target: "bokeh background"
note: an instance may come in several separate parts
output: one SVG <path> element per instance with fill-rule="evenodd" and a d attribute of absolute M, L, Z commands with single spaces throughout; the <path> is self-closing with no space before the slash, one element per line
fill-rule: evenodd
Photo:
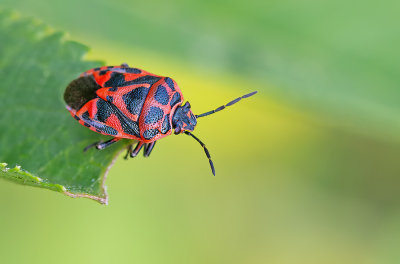
<path fill-rule="evenodd" d="M 271 1 L 250 0 L 246 1 L 153 1 L 103 0 L 91 1 L 1 0 L 0 7 L 14 9 L 25 15 L 35 17 L 57 29 L 68 32 L 70 38 L 92 47 L 88 59 L 104 60 L 109 66 L 125 62 L 148 71 L 175 78 L 196 113 L 203 113 L 251 90 L 258 90 L 259 94 L 218 114 L 200 120 L 195 132 L 208 146 L 216 166 L 217 176 L 212 178 L 207 160 L 197 142 L 186 136 L 172 136 L 160 141 L 149 159 L 139 157 L 128 162 L 120 158 L 107 178 L 110 205 L 102 206 L 85 199 L 72 199 L 50 191 L 17 185 L 2 180 L 0 186 L 0 263 L 280 263 L 400 263 L 400 186 L 399 51 L 400 41 L 398 12 L 400 5 L 398 1 L 293 1 L 289 0 Z"/>

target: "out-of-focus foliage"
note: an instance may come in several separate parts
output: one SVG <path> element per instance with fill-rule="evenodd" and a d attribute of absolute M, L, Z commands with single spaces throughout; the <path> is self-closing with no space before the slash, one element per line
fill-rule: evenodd
<path fill-rule="evenodd" d="M 208 147 L 216 167 L 217 176 L 212 178 L 204 153 L 197 143 L 187 136 L 172 136 L 159 141 L 149 160 L 139 157 L 129 161 L 118 160 L 107 178 L 111 200 L 107 208 L 82 199 L 71 199 L 33 188 L 25 188 L 6 182 L 0 183 L 0 251 L 3 262 L 30 263 L 89 263 L 278 263 L 335 264 L 339 263 L 396 264 L 400 262 L 400 197 L 399 192 L 400 180 L 397 105 L 399 82 L 395 73 L 399 54 L 397 1 L 303 1 L 154 1 L 2 0 L 3 4 L 39 18 L 56 27 L 71 33 L 71 37 L 93 48 L 89 57 L 106 60 L 109 65 L 126 62 L 149 71 L 174 78 L 191 104 L 195 114 L 204 112 L 251 90 L 260 90 L 259 94 L 215 115 L 200 120 L 194 132 Z"/>
<path fill-rule="evenodd" d="M 375 1 L 347 0 L 328 1 L 310 0 L 304 1 L 290 0 L 270 1 L 250 0 L 245 3 L 241 0 L 191 1 L 172 0 L 134 1 L 123 0 L 113 1 L 103 0 L 82 2 L 78 0 L 46 2 L 34 2 L 26 0 L 2 0 L 7 4 L 35 14 L 59 27 L 84 37 L 89 34 L 92 40 L 91 47 L 108 46 L 134 53 L 141 53 L 137 48 L 168 56 L 171 60 L 192 61 L 203 73 L 231 73 L 238 79 L 257 80 L 264 90 L 311 112 L 325 122 L 371 136 L 399 141 L 400 130 L 399 81 L 398 67 L 400 39 L 398 32 L 398 12 L 400 5 L 399 1 L 389 0 L 378 6 Z M 134 62 L 144 66 L 147 62 L 138 60 Z"/>
<path fill-rule="evenodd" d="M 0 168 L 0 176 L 18 183 L 51 189 L 73 196 L 86 196 L 106 204 L 107 199 L 103 184 L 103 175 L 117 149 L 106 151 L 101 154 L 97 153 L 84 154 L 82 148 L 99 138 L 95 134 L 83 129 L 69 116 L 62 100 L 63 91 L 68 83 L 82 71 L 99 65 L 99 63 L 82 61 L 82 57 L 88 49 L 79 43 L 62 40 L 62 34 L 53 32 L 41 24 L 30 19 L 19 18 L 8 12 L 0 12 L 0 97 L 2 101 L 0 105 L 0 121 L 1 127 L 0 148 L 0 161 L 4 162 Z M 16 168 L 11 169 L 6 167 L 7 163 Z"/>

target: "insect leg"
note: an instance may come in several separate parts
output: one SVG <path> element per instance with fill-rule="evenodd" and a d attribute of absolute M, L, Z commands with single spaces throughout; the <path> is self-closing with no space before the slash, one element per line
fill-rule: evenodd
<path fill-rule="evenodd" d="M 84 148 L 84 152 L 91 148 L 92 147 L 96 147 L 96 149 L 100 150 L 105 148 L 116 142 L 120 140 L 120 138 L 114 138 L 112 139 L 111 139 L 105 142 L 96 142 L 92 144 L 91 144 Z"/>
<path fill-rule="evenodd" d="M 120 140 L 120 138 L 114 138 L 105 142 L 102 142 L 96 145 L 96 148 L 99 150 L 101 150 Z"/>
<path fill-rule="evenodd" d="M 133 144 L 130 144 L 127 149 L 127 152 L 125 156 L 124 157 L 125 160 L 127 160 L 129 155 L 133 150 Z"/>
<path fill-rule="evenodd" d="M 137 156 L 140 151 L 145 144 L 146 143 L 144 143 L 140 141 L 139 141 L 134 150 L 130 152 L 130 155 L 132 158 Z"/>
<path fill-rule="evenodd" d="M 100 141 L 96 142 L 95 142 L 85 147 L 83 150 L 85 152 L 89 149 L 96 146 L 96 145 L 100 143 Z"/>
<path fill-rule="evenodd" d="M 155 143 L 158 141 L 154 141 L 154 142 L 146 144 L 145 146 L 144 153 L 144 157 L 148 157 L 151 153 L 155 145 Z"/>

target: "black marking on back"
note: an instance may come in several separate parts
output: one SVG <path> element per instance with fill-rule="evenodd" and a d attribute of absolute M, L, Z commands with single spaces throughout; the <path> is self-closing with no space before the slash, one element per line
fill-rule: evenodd
<path fill-rule="evenodd" d="M 108 96 L 107 94 L 106 99 L 107 101 L 111 103 L 113 102 L 113 97 L 112 96 Z"/>
<path fill-rule="evenodd" d="M 170 119 L 169 121 L 170 116 L 171 115 L 167 114 L 164 119 L 163 124 L 162 122 L 161 133 L 163 133 L 164 134 L 168 132 L 171 128 L 170 123 Z"/>
<path fill-rule="evenodd" d="M 108 102 L 101 99 L 98 99 L 97 103 L 96 104 L 97 108 L 96 119 L 101 122 L 106 123 L 106 120 L 110 117 L 113 112 L 113 110 Z"/>
<path fill-rule="evenodd" d="M 109 80 L 104 83 L 104 87 L 118 87 L 123 86 L 123 85 L 125 82 L 125 78 L 123 73 L 116 72 L 112 72 L 110 77 Z"/>
<path fill-rule="evenodd" d="M 179 93 L 177 91 L 173 96 L 170 103 L 171 107 L 172 107 L 177 104 L 177 103 L 181 101 L 181 97 Z"/>
<path fill-rule="evenodd" d="M 161 85 L 160 84 L 157 88 L 155 95 L 155 100 L 161 104 L 163 105 L 167 105 L 169 101 L 169 96 L 167 91 L 165 87 Z"/>
<path fill-rule="evenodd" d="M 118 131 L 111 127 L 106 125 L 105 125 L 101 128 L 99 129 L 106 134 L 111 135 L 117 135 L 118 133 Z"/>
<path fill-rule="evenodd" d="M 165 77 L 165 81 L 172 90 L 173 91 L 175 91 L 174 83 L 172 79 L 168 77 Z"/>
<path fill-rule="evenodd" d="M 125 72 L 128 73 L 132 73 L 139 74 L 143 71 L 142 70 L 135 68 L 124 68 Z"/>
<path fill-rule="evenodd" d="M 122 86 L 127 86 L 135 84 L 149 84 L 151 86 L 155 83 L 161 79 L 161 77 L 158 77 L 150 75 L 145 75 L 147 76 L 143 76 L 130 81 L 125 82 Z"/>
<path fill-rule="evenodd" d="M 143 133 L 143 137 L 148 140 L 149 140 L 155 137 L 159 132 L 157 129 L 147 129 L 149 130 L 145 130 Z"/>
<path fill-rule="evenodd" d="M 89 112 L 87 111 L 82 114 L 82 119 L 86 121 L 90 120 L 88 121 L 92 120 L 91 119 L 89 115 Z"/>
<path fill-rule="evenodd" d="M 113 72 L 111 75 L 110 79 L 106 82 L 104 84 L 105 87 L 112 87 L 108 90 L 113 91 L 117 91 L 119 87 L 121 87 L 140 84 L 149 84 L 150 87 L 155 83 L 161 79 L 161 77 L 157 77 L 150 75 L 142 76 L 130 81 L 125 81 L 124 73 L 117 72 Z"/>
<path fill-rule="evenodd" d="M 101 70 L 101 72 L 100 70 L 98 74 L 101 76 L 104 75 L 109 71 L 107 70 Z"/>
<path fill-rule="evenodd" d="M 80 77 L 72 81 L 67 87 L 64 94 L 64 99 L 68 106 L 77 111 L 85 104 L 89 101 L 97 97 L 96 90 L 102 87 L 95 82 L 92 76 L 83 76 L 85 77 Z"/>
<path fill-rule="evenodd" d="M 111 127 L 104 124 L 102 124 L 97 121 L 90 118 L 88 111 L 87 111 L 82 114 L 82 118 L 85 122 L 84 124 L 85 126 L 89 125 L 89 127 L 91 126 L 95 128 L 97 132 L 102 132 L 109 135 L 117 135 L 118 133 L 118 131 Z"/>
<path fill-rule="evenodd" d="M 143 87 L 139 87 L 123 95 L 122 98 L 125 104 L 127 109 L 131 114 L 135 115 L 139 115 L 141 111 L 147 95 L 149 91 L 149 88 Z"/>
<path fill-rule="evenodd" d="M 145 117 L 145 124 L 153 124 L 161 120 L 164 115 L 164 113 L 162 109 L 158 107 L 150 107 L 149 111 L 148 112 Z"/>
<path fill-rule="evenodd" d="M 97 71 L 100 70 L 101 67 L 97 67 L 93 69 L 93 71 Z"/>
<path fill-rule="evenodd" d="M 114 105 L 109 103 L 109 104 L 112 108 L 113 113 L 114 113 L 119 120 L 124 133 L 138 137 L 140 137 L 140 132 L 139 128 L 138 123 L 130 119 L 121 112 L 119 108 Z"/>
<path fill-rule="evenodd" d="M 123 128 L 124 133 L 131 135 L 133 135 L 140 138 L 140 132 L 139 128 L 138 123 L 131 120 L 129 123 L 129 126 L 128 124 L 124 122 L 120 119 L 122 130 Z"/>

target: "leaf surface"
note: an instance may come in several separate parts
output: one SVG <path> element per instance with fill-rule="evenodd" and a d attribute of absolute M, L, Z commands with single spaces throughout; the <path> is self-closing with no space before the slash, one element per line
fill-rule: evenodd
<path fill-rule="evenodd" d="M 63 92 L 68 83 L 75 78 L 82 72 L 90 68 L 100 66 L 101 62 L 86 61 L 82 60 L 88 49 L 84 45 L 71 41 L 66 41 L 62 33 L 53 31 L 44 25 L 34 20 L 21 18 L 11 12 L 1 11 L 0 16 L 0 96 L 1 100 L 0 107 L 0 163 L 0 177 L 22 184 L 50 189 L 75 197 L 87 197 L 107 204 L 107 196 L 104 185 L 105 175 L 121 144 L 100 152 L 93 149 L 84 153 L 83 148 L 93 142 L 99 141 L 102 137 L 78 124 L 70 115 L 66 109 L 63 99 Z"/>

